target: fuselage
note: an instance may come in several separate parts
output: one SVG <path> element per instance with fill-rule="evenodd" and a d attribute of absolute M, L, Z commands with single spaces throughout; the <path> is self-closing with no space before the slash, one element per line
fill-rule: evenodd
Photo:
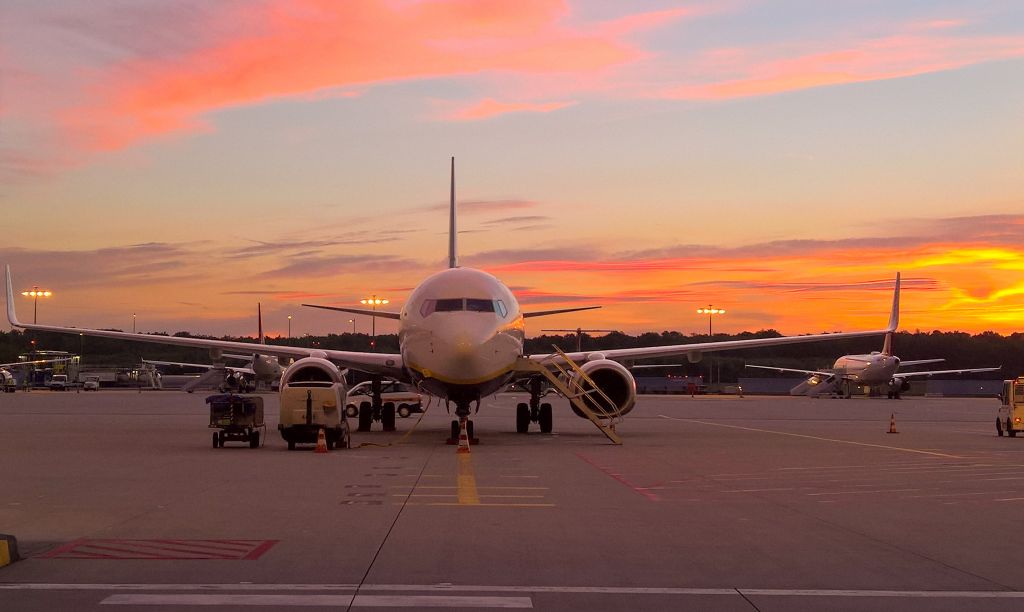
<path fill-rule="evenodd" d="M 491 274 L 471 268 L 450 268 L 437 273 L 424 280 L 410 295 L 400 314 L 399 341 L 404 364 L 413 382 L 428 393 L 462 404 L 476 401 L 499 390 L 513 378 L 517 359 L 523 354 L 524 320 L 517 301 L 509 288 Z"/>
<path fill-rule="evenodd" d="M 900 361 L 898 357 L 881 353 L 873 353 L 864 355 L 848 355 L 838 358 L 834 364 L 833 369 L 850 379 L 866 385 L 879 385 L 888 383 L 893 377 L 898 369 Z"/>

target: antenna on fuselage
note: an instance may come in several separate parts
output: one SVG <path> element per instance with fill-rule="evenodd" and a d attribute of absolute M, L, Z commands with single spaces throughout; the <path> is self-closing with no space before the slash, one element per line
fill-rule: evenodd
<path fill-rule="evenodd" d="M 450 205 L 449 242 L 449 268 L 458 268 L 457 245 L 456 214 L 454 158 L 452 156 L 451 161 Z"/>

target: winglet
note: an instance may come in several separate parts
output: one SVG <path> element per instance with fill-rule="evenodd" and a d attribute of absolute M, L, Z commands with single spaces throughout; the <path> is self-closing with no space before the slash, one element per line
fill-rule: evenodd
<path fill-rule="evenodd" d="M 17 318 L 15 310 L 14 298 L 10 266 L 5 264 L 6 282 L 7 317 L 10 324 L 14 327 L 21 327 L 21 325 Z"/>
<path fill-rule="evenodd" d="M 899 323 L 899 308 L 900 286 L 900 273 L 897 272 L 892 306 L 889 323 L 886 329 L 887 332 L 894 332 L 897 330 Z"/>
<path fill-rule="evenodd" d="M 449 268 L 458 268 L 457 245 L 456 212 L 454 155 L 451 159 L 450 207 L 449 234 Z"/>

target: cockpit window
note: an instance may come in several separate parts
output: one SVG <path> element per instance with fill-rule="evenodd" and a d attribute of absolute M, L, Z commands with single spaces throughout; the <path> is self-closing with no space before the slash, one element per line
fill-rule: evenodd
<path fill-rule="evenodd" d="M 455 298 L 453 299 L 438 299 L 435 311 L 440 312 L 445 312 L 460 311 L 464 310 L 464 300 L 461 298 Z"/>
<path fill-rule="evenodd" d="M 495 308 L 494 301 L 487 299 L 481 299 L 467 298 L 466 303 L 466 310 L 473 312 L 494 312 Z"/>
<path fill-rule="evenodd" d="M 504 303 L 500 300 L 472 298 L 447 298 L 445 299 L 428 299 L 423 301 L 420 308 L 421 316 L 426 317 L 436 312 L 453 312 L 458 311 L 481 312 L 497 312 L 503 317 L 507 316 L 508 310 Z"/>

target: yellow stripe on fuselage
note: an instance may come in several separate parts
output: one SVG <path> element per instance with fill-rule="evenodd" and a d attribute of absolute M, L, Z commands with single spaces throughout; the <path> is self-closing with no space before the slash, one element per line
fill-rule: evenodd
<path fill-rule="evenodd" d="M 406 367 L 416 372 L 425 378 L 433 379 L 447 384 L 462 385 L 476 385 L 495 380 L 504 376 L 514 370 L 514 363 L 485 376 L 469 379 L 457 379 L 441 376 L 436 372 L 407 361 Z"/>

